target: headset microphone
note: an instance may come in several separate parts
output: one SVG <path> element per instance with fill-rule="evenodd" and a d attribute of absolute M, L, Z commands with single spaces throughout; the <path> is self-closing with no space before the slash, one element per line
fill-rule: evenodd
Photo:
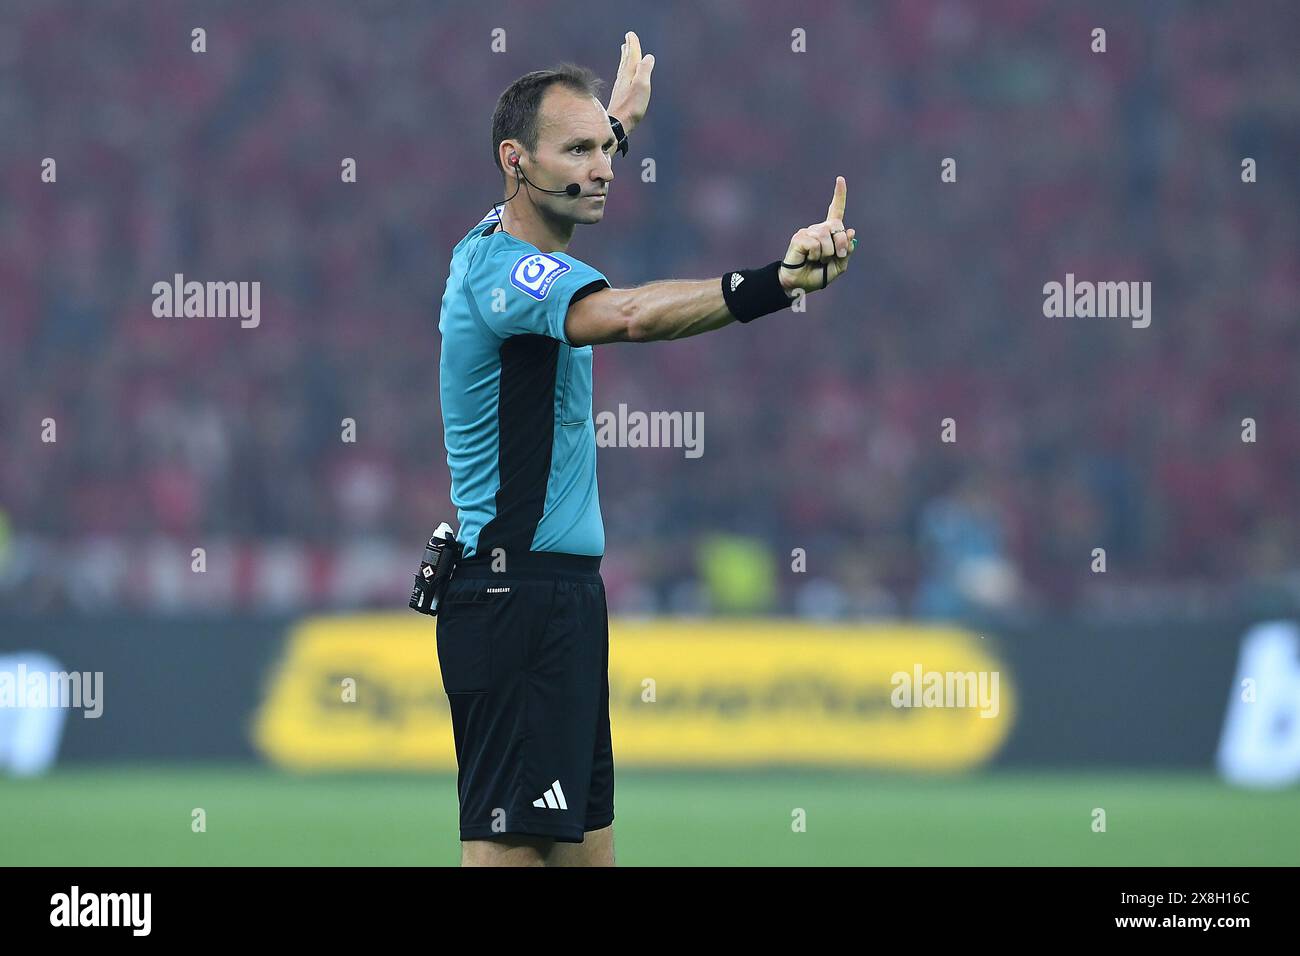
<path fill-rule="evenodd" d="M 561 190 L 549 190 L 538 187 L 530 181 L 519 166 L 517 155 L 512 154 L 509 159 L 510 164 L 516 170 L 516 188 L 510 197 L 493 204 L 499 220 L 501 213 L 501 207 L 517 195 L 520 187 L 519 177 L 522 176 L 524 181 L 528 182 L 530 186 L 543 192 L 554 194 L 564 194 L 571 198 L 578 197 L 581 193 L 581 186 L 577 183 L 571 183 Z M 502 224 L 501 229 L 505 230 Z"/>
<path fill-rule="evenodd" d="M 546 193 L 555 194 L 565 194 L 571 197 L 578 197 L 581 193 L 581 186 L 577 183 L 570 183 L 564 189 L 556 190 L 544 189 L 533 184 L 523 172 L 518 162 L 518 156 L 512 156 L 510 162 L 520 176 L 522 176 L 524 181 L 534 188 Z M 519 190 L 517 185 L 516 193 Z"/>

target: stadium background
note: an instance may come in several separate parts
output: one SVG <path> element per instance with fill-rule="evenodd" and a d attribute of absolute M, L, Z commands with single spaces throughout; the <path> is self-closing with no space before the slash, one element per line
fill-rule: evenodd
<path fill-rule="evenodd" d="M 597 349 L 594 408 L 703 412 L 705 450 L 601 448 L 598 465 L 609 549 L 603 567 L 629 694 L 615 716 L 619 854 L 624 863 L 1294 863 L 1300 855 L 1294 619 L 1300 615 L 1300 447 L 1297 12 L 1292 4 L 925 2 L 781 4 L 353 4 L 8 3 L 0 22 L 0 654 L 46 652 L 64 669 L 105 672 L 104 717 L 67 716 L 54 769 L 0 778 L 0 863 L 454 863 L 454 782 L 437 750 L 438 694 L 431 625 L 403 608 L 423 537 L 451 513 L 438 407 L 436 314 L 451 246 L 501 196 L 488 135 L 496 95 L 519 74 L 572 59 L 612 80 L 622 31 L 633 28 L 657 61 L 650 112 L 617 169 L 604 224 L 576 232 L 571 250 L 623 287 L 772 260 L 795 229 L 820 218 L 837 174 L 848 178 L 848 219 L 862 239 L 851 274 L 794 314 L 681 342 Z M 972 660 L 1001 672 L 1007 705 L 996 718 L 889 710 L 889 673 Z M 1042 317 L 1042 285 L 1066 276 L 1153 282 L 1153 323 Z M 188 279 L 261 281 L 262 321 L 153 318 L 151 286 L 180 271 Z M 1261 680 L 1256 758 L 1235 763 L 1222 742 L 1243 673 Z M 1273 671 L 1241 671 L 1246 635 L 1272 621 Z M 319 658 L 300 639 L 324 620 L 349 631 Z M 948 648 L 919 661 L 928 627 L 958 628 Z M 638 708 L 641 676 L 655 676 L 661 699 Z M 325 698 L 356 674 L 357 704 Z M 957 183 L 939 182 L 942 158 L 957 159 Z M 340 182 L 342 158 L 356 158 L 357 183 Z M 207 53 L 190 52 L 194 26 L 207 29 Z M 208 833 L 191 832 L 192 808 L 209 813 Z M 957 442 L 939 441 L 943 418 L 957 419 Z M 1242 158 L 1257 161 L 1259 182 L 1242 183 Z M 57 159 L 57 183 L 40 181 L 43 158 Z M 1107 52 L 1089 49 L 1096 26 L 1107 29 Z M 357 441 L 340 441 L 342 419 L 355 419 Z"/>

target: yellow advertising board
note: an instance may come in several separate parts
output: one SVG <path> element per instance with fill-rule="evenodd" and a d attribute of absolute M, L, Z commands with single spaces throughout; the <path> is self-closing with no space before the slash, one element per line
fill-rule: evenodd
<path fill-rule="evenodd" d="M 1010 674 L 981 637 L 961 629 L 907 624 L 825 624 L 783 620 L 610 620 L 610 707 L 616 766 L 739 767 L 769 765 L 863 767 L 945 770 L 974 766 L 991 759 L 1008 736 L 1015 716 L 1015 689 Z M 415 614 L 364 614 L 309 618 L 294 628 L 252 728 L 257 747 L 273 763 L 304 769 L 386 768 L 455 769 L 450 714 L 441 684 L 433 621 Z"/>

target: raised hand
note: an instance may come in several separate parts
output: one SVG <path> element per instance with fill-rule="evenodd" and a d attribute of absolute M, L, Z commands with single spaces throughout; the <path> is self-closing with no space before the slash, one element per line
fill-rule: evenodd
<path fill-rule="evenodd" d="M 651 75 L 656 61 L 652 54 L 642 55 L 639 38 L 635 32 L 628 32 L 625 36 L 617 77 L 611 91 L 607 113 L 620 120 L 626 133 L 630 134 L 632 130 L 645 117 L 651 92 Z"/>
<path fill-rule="evenodd" d="M 799 289 L 809 292 L 823 289 L 847 270 L 849 260 L 856 245 L 855 229 L 845 229 L 843 222 L 847 188 L 845 178 L 839 175 L 836 180 L 835 190 L 824 221 L 799 230 L 792 238 L 778 274 L 782 286 L 789 292 Z"/>

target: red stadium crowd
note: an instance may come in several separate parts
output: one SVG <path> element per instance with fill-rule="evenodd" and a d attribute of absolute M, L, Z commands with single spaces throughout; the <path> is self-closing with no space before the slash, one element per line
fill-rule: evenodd
<path fill-rule="evenodd" d="M 796 229 L 822 217 L 837 174 L 848 178 L 848 215 L 862 242 L 850 275 L 806 308 L 683 342 L 597 348 L 594 407 L 703 412 L 703 456 L 688 459 L 679 449 L 602 448 L 599 466 L 612 609 L 661 611 L 710 607 L 698 546 L 711 534 L 743 535 L 772 557 L 771 589 L 754 608 L 814 615 L 961 614 L 974 604 L 1084 608 L 1110 591 L 1212 586 L 1211 595 L 1295 579 L 1300 542 L 1300 233 L 1299 92 L 1286 43 L 1298 12 L 1279 4 L 1276 19 L 1235 16 L 1229 7 L 1117 5 L 1094 16 L 1036 0 L 827 3 L 797 12 L 766 2 L 606 13 L 614 37 L 631 22 L 658 61 L 653 107 L 617 171 L 604 224 L 578 229 L 569 251 L 624 287 L 664 278 L 700 278 L 773 260 Z M 296 3 L 253 8 L 157 3 L 0 11 L 0 190 L 0 503 L 9 524 L 0 603 L 57 602 L 80 541 L 113 541 L 128 564 L 135 546 L 299 548 L 307 576 L 318 558 L 375 545 L 403 588 L 424 539 L 451 511 L 437 395 L 437 314 L 452 245 L 502 196 L 488 141 L 495 97 L 516 75 L 569 58 L 612 78 L 618 46 L 521 2 L 487 16 L 437 17 L 421 4 L 366 14 L 347 5 Z M 154 318 L 151 286 L 174 276 L 261 282 L 261 320 Z M 1043 285 L 1066 277 L 1152 283 L 1152 323 L 1043 316 Z M 1108 51 L 1090 50 L 1090 29 L 1107 26 Z M 207 53 L 190 52 L 192 27 L 205 27 Z M 492 28 L 506 29 L 507 53 L 490 51 Z M 804 29 L 808 54 L 791 51 L 792 29 Z M 43 158 L 57 160 L 56 182 L 41 181 Z M 343 159 L 356 159 L 357 182 L 342 182 Z M 941 160 L 951 157 L 957 181 L 940 182 Z M 1256 161 L 1257 182 L 1241 181 L 1245 157 Z M 807 554 L 807 571 L 790 570 L 795 548 Z"/>

